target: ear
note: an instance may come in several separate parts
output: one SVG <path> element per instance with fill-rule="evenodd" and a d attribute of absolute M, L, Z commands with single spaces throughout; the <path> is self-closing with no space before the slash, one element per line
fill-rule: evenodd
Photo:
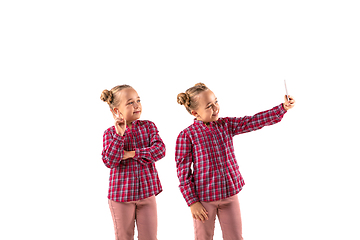
<path fill-rule="evenodd" d="M 191 114 L 196 117 L 198 116 L 198 113 L 196 111 L 192 110 L 191 109 Z"/>

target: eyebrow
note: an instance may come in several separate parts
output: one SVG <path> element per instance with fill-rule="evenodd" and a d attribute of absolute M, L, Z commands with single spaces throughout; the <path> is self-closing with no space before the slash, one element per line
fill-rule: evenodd
<path fill-rule="evenodd" d="M 133 99 L 131 98 L 126 101 L 128 102 Z M 137 99 L 140 98 L 138 95 Z"/>
<path fill-rule="evenodd" d="M 209 102 L 206 106 L 207 106 L 213 102 Z M 215 102 L 217 99 L 218 98 L 215 98 Z"/>

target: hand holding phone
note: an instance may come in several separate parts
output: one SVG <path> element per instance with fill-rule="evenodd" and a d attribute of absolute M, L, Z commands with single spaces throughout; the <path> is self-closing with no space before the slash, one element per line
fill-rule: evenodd
<path fill-rule="evenodd" d="M 284 80 L 284 83 L 286 92 L 286 96 L 288 103 L 290 101 L 289 98 L 289 97 L 286 84 L 286 80 Z"/>
<path fill-rule="evenodd" d="M 294 107 L 295 105 L 295 99 L 293 97 L 289 95 L 287 89 L 286 82 L 284 79 L 285 88 L 286 92 L 285 99 L 285 103 L 283 105 L 284 109 L 287 110 L 288 110 Z"/>

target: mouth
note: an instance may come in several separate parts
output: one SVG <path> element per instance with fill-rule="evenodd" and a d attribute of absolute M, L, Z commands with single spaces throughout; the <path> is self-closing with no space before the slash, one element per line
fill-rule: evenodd
<path fill-rule="evenodd" d="M 133 114 L 137 114 L 142 112 L 140 111 L 137 111 L 133 112 Z"/>
<path fill-rule="evenodd" d="M 220 112 L 217 112 L 212 115 L 213 117 L 217 117 L 219 113 Z"/>

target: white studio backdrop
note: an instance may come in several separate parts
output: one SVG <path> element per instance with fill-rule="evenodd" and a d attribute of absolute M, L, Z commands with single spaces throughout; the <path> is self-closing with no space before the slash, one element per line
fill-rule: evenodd
<path fill-rule="evenodd" d="M 179 190 L 174 158 L 175 141 L 178 133 L 193 122 L 193 118 L 176 101 L 176 95 L 199 82 L 205 83 L 220 100 L 220 117 L 252 115 L 282 103 L 285 92 L 283 80 L 287 80 L 289 93 L 297 99 L 296 107 L 288 112 L 279 124 L 234 137 L 235 151 L 246 185 L 239 195 L 245 239 L 340 239 L 355 240 L 360 239 L 358 230 L 360 209 L 358 188 L 359 136 L 357 95 L 360 61 L 359 10 L 355 1 L 230 1 L 224 2 L 206 1 L 72 1 L 4 1 L 0 3 L 1 123 L 0 177 L 1 183 L 0 217 L 2 224 L 0 239 L 114 239 L 113 225 L 106 199 L 109 171 L 101 161 L 102 133 L 114 123 L 107 105 L 99 99 L 102 90 L 126 83 L 134 87 L 142 98 L 143 112 L 141 118 L 154 121 L 167 148 L 166 157 L 156 163 L 164 191 L 157 197 L 158 209 L 158 240 L 194 239 L 190 212 Z M 222 239 L 220 227 L 217 221 L 214 239 Z"/>

